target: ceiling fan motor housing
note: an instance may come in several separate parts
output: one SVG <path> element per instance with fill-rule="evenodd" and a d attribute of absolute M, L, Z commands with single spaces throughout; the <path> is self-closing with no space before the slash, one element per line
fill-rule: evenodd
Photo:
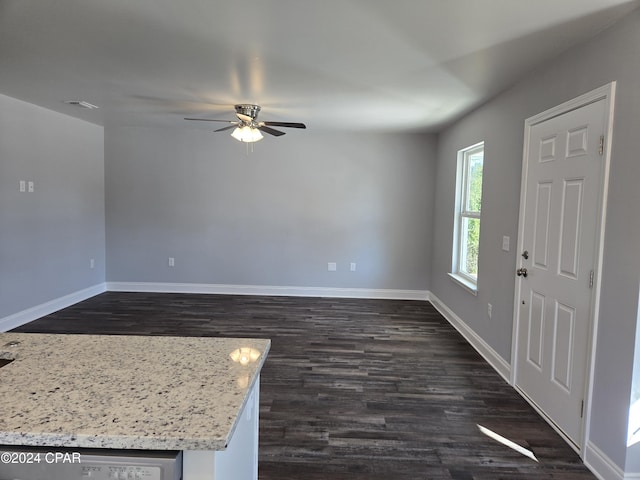
<path fill-rule="evenodd" d="M 252 104 L 236 104 L 235 107 L 236 113 L 248 116 L 255 120 L 260 110 L 260 106 Z"/>

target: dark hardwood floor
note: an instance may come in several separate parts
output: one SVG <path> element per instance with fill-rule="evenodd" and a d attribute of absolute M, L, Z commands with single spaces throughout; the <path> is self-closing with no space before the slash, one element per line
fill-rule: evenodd
<path fill-rule="evenodd" d="M 428 302 L 379 300 L 128 293 L 108 292 L 18 328 L 22 332 L 212 336 L 272 338 L 272 348 L 262 373 L 259 473 L 260 480 L 405 480 L 428 479 L 482 480 L 595 479 L 572 449 L 550 428 L 514 390 L 505 383 Z M 478 423 L 533 451 L 539 460 L 539 464 L 481 434 Z"/>

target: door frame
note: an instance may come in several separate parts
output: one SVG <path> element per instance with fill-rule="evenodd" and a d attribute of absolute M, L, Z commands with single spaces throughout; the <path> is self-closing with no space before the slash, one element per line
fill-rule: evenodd
<path fill-rule="evenodd" d="M 520 323 L 521 277 L 517 277 L 514 292 L 511 367 L 511 384 L 584 460 L 585 447 L 590 437 L 591 402 L 593 391 L 593 379 L 595 368 L 595 355 L 597 340 L 604 242 L 608 193 L 616 83 L 615 81 L 531 117 L 525 119 L 520 202 L 518 226 L 518 248 L 515 269 L 523 267 L 523 260 L 520 255 L 524 248 L 524 214 L 529 157 L 529 144 L 532 128 L 545 121 L 601 100 L 605 101 L 605 110 L 603 164 L 601 184 L 599 188 L 594 266 L 594 282 L 590 308 L 590 323 L 585 383 L 582 437 L 579 445 L 575 445 L 517 386 L 517 376 L 518 340 Z"/>

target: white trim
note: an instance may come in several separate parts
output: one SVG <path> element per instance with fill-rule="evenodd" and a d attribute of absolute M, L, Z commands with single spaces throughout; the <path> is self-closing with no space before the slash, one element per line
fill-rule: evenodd
<path fill-rule="evenodd" d="M 101 283 L 93 286 L 35 306 L 0 319 L 0 332 L 5 332 L 47 315 L 68 307 L 106 291 L 106 283 Z"/>
<path fill-rule="evenodd" d="M 107 291 L 134 292 L 182 293 L 220 294 L 241 295 L 289 296 L 348 298 L 392 299 L 407 300 L 428 300 L 429 294 L 427 290 L 366 289 L 362 288 L 301 287 L 291 286 L 241 285 L 182 283 L 140 282 L 107 282 Z"/>
<path fill-rule="evenodd" d="M 448 273 L 448 275 L 452 281 L 453 281 L 473 295 L 477 296 L 478 292 L 477 288 L 477 284 L 471 282 L 462 276 L 458 274 L 452 273 Z"/>
<path fill-rule="evenodd" d="M 625 475 L 624 471 L 618 466 L 603 452 L 595 445 L 590 441 L 586 443 L 584 451 L 584 463 L 592 472 L 597 477 L 601 480 L 629 480 L 633 478 L 640 478 L 637 474 Z"/>
<path fill-rule="evenodd" d="M 585 382 L 585 410 L 583 420 L 582 436 L 579 447 L 581 456 L 584 460 L 584 446 L 588 444 L 590 437 L 591 407 L 593 391 L 593 380 L 595 372 L 595 356 L 599 318 L 599 308 L 607 203 L 612 140 L 613 136 L 613 121 L 616 86 L 615 81 L 529 118 L 525 120 L 522 169 L 518 233 L 518 245 L 519 251 L 523 251 L 524 213 L 527 177 L 527 169 L 529 154 L 528 148 L 530 139 L 530 133 L 533 126 L 562 114 L 604 99 L 605 105 L 605 146 L 603 172 L 599 203 L 600 212 L 596 229 L 597 239 L 596 243 L 595 274 L 591 311 L 591 329 L 587 355 L 588 361 Z M 517 369 L 520 301 L 521 291 L 521 282 L 517 280 L 514 292 L 512 347 L 512 363 L 510 383 L 515 386 L 517 382 Z M 522 260 L 519 256 L 516 269 L 522 267 Z"/>
<path fill-rule="evenodd" d="M 471 345 L 496 371 L 507 383 L 510 383 L 511 367 L 509 363 L 505 360 L 471 328 L 435 295 L 429 292 L 429 300 L 436 309 Z"/>

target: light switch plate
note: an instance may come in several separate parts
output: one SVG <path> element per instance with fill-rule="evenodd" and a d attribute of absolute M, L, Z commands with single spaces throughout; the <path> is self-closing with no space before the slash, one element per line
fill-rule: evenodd
<path fill-rule="evenodd" d="M 510 237 L 508 236 L 503 236 L 502 241 L 502 250 L 508 252 L 510 249 Z"/>

